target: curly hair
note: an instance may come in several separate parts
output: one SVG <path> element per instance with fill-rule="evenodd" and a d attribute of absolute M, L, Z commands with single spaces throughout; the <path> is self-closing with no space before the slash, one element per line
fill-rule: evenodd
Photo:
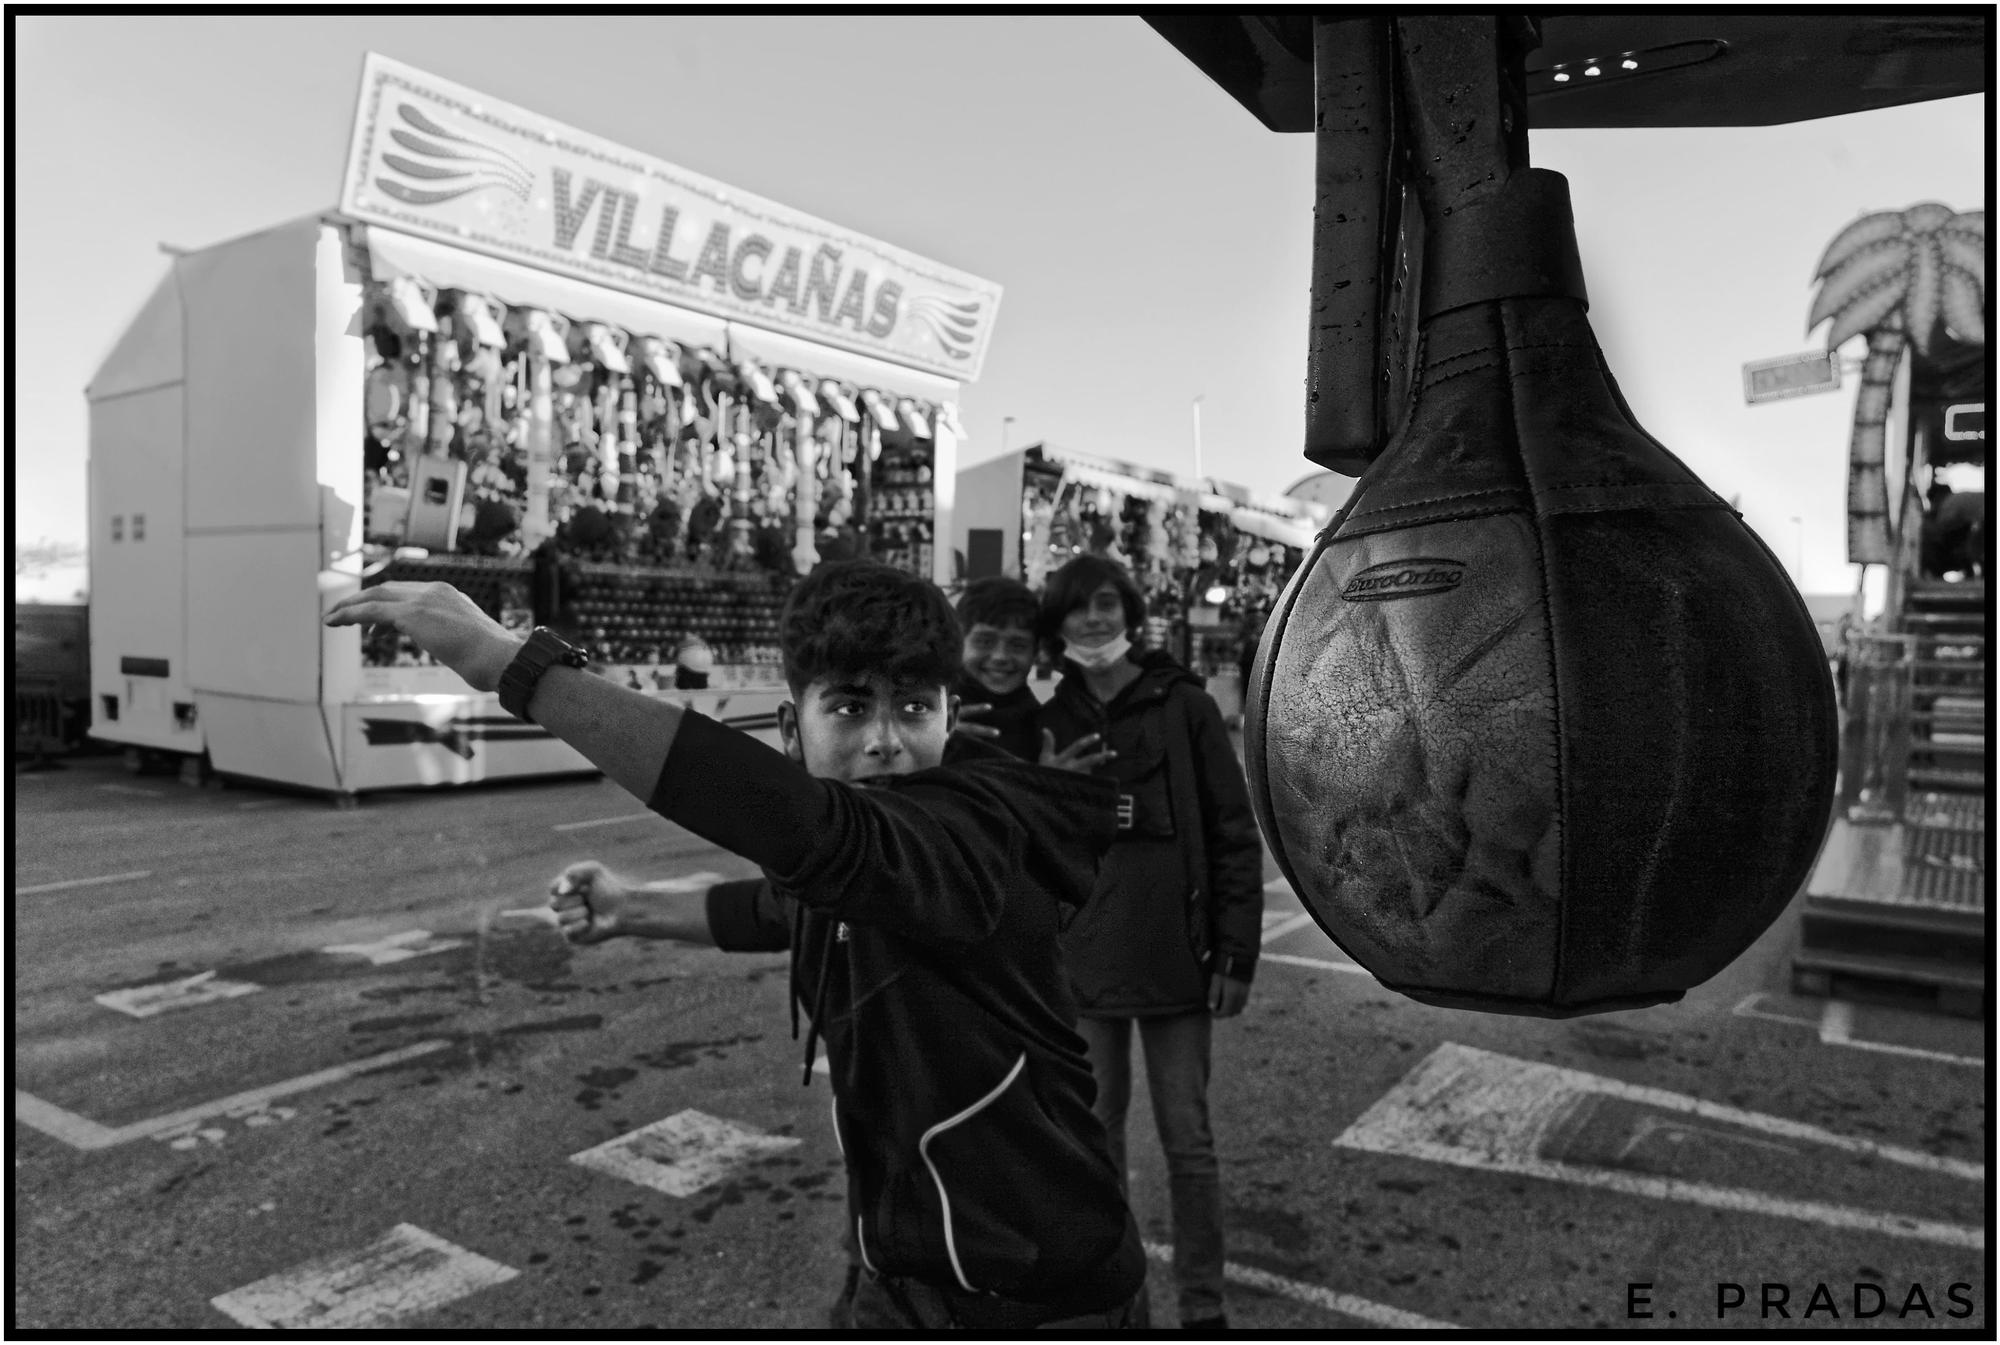
<path fill-rule="evenodd" d="M 1117 562 L 1095 554 L 1085 554 L 1068 561 L 1050 577 L 1043 591 L 1041 610 L 1041 636 L 1051 652 L 1060 656 L 1065 644 L 1060 633 L 1063 622 L 1070 613 L 1087 605 L 1095 592 L 1108 582 L 1119 592 L 1128 631 L 1136 643 L 1142 633 L 1146 617 L 1145 598 L 1128 570 Z"/>
<path fill-rule="evenodd" d="M 898 685 L 951 685 L 961 673 L 961 627 L 943 593 L 931 582 L 876 560 L 857 559 L 820 564 L 790 592 L 780 616 L 780 639 L 787 682 L 796 697 L 816 679 L 884 677 Z"/>
<path fill-rule="evenodd" d="M 956 602 L 956 615 L 964 630 L 983 624 L 999 629 L 1018 627 L 1033 633 L 1037 630 L 1040 607 L 1039 599 L 1026 584 L 1009 577 L 996 576 L 974 580 L 967 585 Z"/>

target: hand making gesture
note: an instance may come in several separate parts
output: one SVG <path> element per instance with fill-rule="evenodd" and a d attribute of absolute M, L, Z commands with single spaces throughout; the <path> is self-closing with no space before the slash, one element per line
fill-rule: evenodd
<path fill-rule="evenodd" d="M 508 632 L 460 590 L 447 583 L 382 582 L 332 603 L 324 619 L 327 626 L 360 625 L 385 625 L 397 631 L 459 675 L 477 691 L 496 691 L 503 672 L 522 647 L 522 640 Z"/>

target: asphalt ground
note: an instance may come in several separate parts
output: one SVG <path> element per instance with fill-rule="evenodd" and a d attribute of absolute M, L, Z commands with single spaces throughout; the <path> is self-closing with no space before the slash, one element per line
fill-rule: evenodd
<path fill-rule="evenodd" d="M 580 950 L 504 911 L 537 905 L 563 863 L 591 857 L 646 878 L 751 872 L 597 777 L 367 796 L 357 809 L 260 786 L 196 788 L 85 756 L 13 779 L 14 1328 L 120 1333 L 355 1325 L 395 1331 L 820 1329 L 842 1273 L 843 1186 L 823 1075 L 805 1087 L 785 1005 L 785 959 L 631 941 Z M 1897 1005 L 1801 999 L 1788 992 L 1795 914 L 1679 1005 L 1558 1022 L 1427 1008 L 1385 990 L 1345 959 L 1277 881 L 1268 895 L 1266 956 L 1247 1012 L 1217 1029 L 1211 1099 L 1224 1179 L 1232 1325 L 1293 1330 L 1962 1327 L 1989 1334 L 1986 1026 Z M 1170 1240 L 1164 1164 L 1142 1101 L 1132 1115 L 1133 1205 L 1159 1255 Z M 1175 1321 L 1170 1274 L 1156 1260 L 1150 1286 L 1156 1322 Z"/>

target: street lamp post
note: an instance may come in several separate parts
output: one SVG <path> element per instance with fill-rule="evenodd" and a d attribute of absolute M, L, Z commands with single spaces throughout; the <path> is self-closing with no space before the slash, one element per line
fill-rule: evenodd
<path fill-rule="evenodd" d="M 1196 395 L 1193 399 L 1191 407 L 1193 420 L 1193 476 L 1198 483 L 1202 476 L 1202 456 L 1200 408 L 1204 395 Z"/>

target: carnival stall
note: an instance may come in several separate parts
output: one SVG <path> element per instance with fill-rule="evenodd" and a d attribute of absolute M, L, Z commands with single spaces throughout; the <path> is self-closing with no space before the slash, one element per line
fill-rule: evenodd
<path fill-rule="evenodd" d="M 999 573 L 1016 576 L 1037 590 L 1061 563 L 1078 554 L 1099 553 L 1129 566 L 1148 599 L 1147 644 L 1174 653 L 1200 675 L 1211 677 L 1235 670 L 1242 651 L 1330 513 L 1313 501 L 1259 494 L 1233 484 L 1188 478 L 1038 442 L 965 469 L 957 479 L 954 539 L 968 579 Z"/>
<path fill-rule="evenodd" d="M 792 583 L 821 559 L 866 554 L 947 581 L 959 386 L 977 376 L 1000 292 L 996 286 L 371 54 L 339 209 L 181 256 L 92 383 L 93 728 L 100 739 L 207 760 L 217 770 L 336 792 L 589 770 L 579 755 L 386 631 L 326 630 L 315 616 L 354 587 L 393 579 L 453 583 L 513 630 L 544 623 L 593 648 L 601 674 L 752 729 L 772 729 L 782 692 L 776 615 Z"/>

